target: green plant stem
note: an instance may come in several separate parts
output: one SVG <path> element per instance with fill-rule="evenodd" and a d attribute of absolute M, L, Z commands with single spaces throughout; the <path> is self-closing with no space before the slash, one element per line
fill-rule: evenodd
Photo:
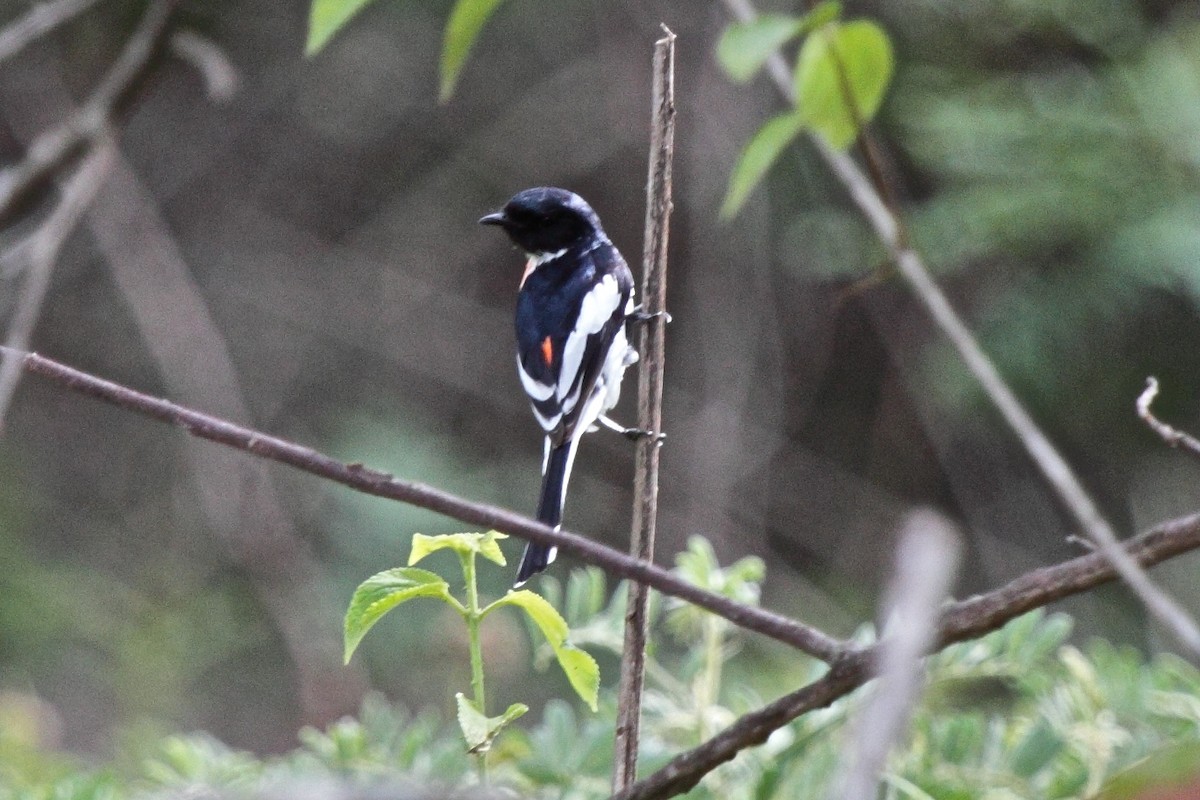
<path fill-rule="evenodd" d="M 709 709 L 718 702 L 722 667 L 722 643 L 724 626 L 722 620 L 712 615 L 706 615 L 703 628 L 704 652 L 704 665 L 696 695 L 698 706 L 698 727 L 699 741 L 704 742 L 711 734 L 708 728 Z"/>
<path fill-rule="evenodd" d="M 471 680 L 474 704 L 482 715 L 487 716 L 481 637 L 479 631 L 482 616 L 479 605 L 475 564 L 475 553 L 460 554 L 464 577 L 467 602 L 464 617 L 467 625 L 472 676 Z M 483 748 L 476 754 L 479 777 L 482 784 L 488 784 L 487 750 Z"/>

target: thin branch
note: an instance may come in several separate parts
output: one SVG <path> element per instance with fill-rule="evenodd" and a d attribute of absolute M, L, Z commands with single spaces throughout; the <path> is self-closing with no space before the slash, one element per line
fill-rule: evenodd
<path fill-rule="evenodd" d="M 805 713 L 828 705 L 858 688 L 869 679 L 875 648 L 850 651 L 832 664 L 830 672 L 812 683 L 736 720 L 731 726 L 698 747 L 674 757 L 665 767 L 614 796 L 614 800 L 658 800 L 686 792 L 714 769 L 735 757 L 739 751 L 764 742 L 772 733 Z M 1120 578 L 1116 570 L 1103 554 L 1094 553 L 1030 572 L 992 592 L 951 604 L 943 612 L 935 651 L 957 642 L 975 638 L 997 629 L 1022 614 L 1068 596 L 1078 594 Z M 1145 533 L 1123 543 L 1123 550 L 1142 567 L 1149 567 L 1200 547 L 1200 513 L 1159 524 Z"/>
<path fill-rule="evenodd" d="M 236 93 L 240 82 L 238 72 L 223 50 L 213 41 L 192 30 L 180 30 L 173 33 L 169 41 L 170 51 L 176 56 L 196 69 L 204 80 L 207 95 L 209 100 L 216 103 L 228 102 Z"/>
<path fill-rule="evenodd" d="M 553 529 L 523 515 L 493 506 L 472 502 L 435 487 L 396 479 L 391 475 L 357 464 L 346 464 L 304 446 L 222 420 L 75 369 L 35 353 L 17 353 L 26 372 L 46 377 L 69 389 L 182 428 L 194 436 L 219 443 L 337 482 L 363 493 L 400 501 L 439 513 L 467 523 L 497 530 L 539 544 L 557 546 L 620 577 L 638 581 L 714 613 L 739 626 L 781 641 L 828 663 L 845 653 L 846 645 L 813 627 L 764 609 L 748 606 L 700 588 L 655 565 L 641 561 L 584 536 Z M 1 346 L 0 353 L 12 353 Z"/>
<path fill-rule="evenodd" d="M 115 63 L 97 86 L 85 104 L 61 124 L 41 134 L 30 145 L 23 160 L 12 166 L 0 171 L 0 220 L 8 214 L 14 202 L 40 180 L 66 162 L 81 146 L 101 135 L 108 129 L 116 104 L 147 66 L 156 44 L 166 28 L 167 22 L 179 0 L 155 0 L 149 6 Z"/>
<path fill-rule="evenodd" d="M 63 246 L 104 182 L 114 159 L 115 145 L 106 137 L 98 142 L 64 186 L 59 203 L 35 232 L 17 246 L 25 266 L 20 296 L 6 335 L 5 346 L 16 352 L 27 349 L 41 311 L 55 263 Z M 22 372 L 21 358 L 8 351 L 0 355 L 0 430 Z"/>
<path fill-rule="evenodd" d="M 1181 448 L 1192 456 L 1200 457 L 1200 440 L 1161 421 L 1151 412 L 1150 408 L 1159 391 L 1158 379 L 1148 376 L 1146 388 L 1137 400 L 1136 405 L 1137 414 L 1151 429 L 1161 437 L 1168 446 L 1175 448 Z"/>
<path fill-rule="evenodd" d="M 1115 532 L 1070 467 L 1018 399 L 932 277 L 920 254 L 906 244 L 901 221 L 889 208 L 866 175 L 849 156 L 828 146 L 819 136 L 813 136 L 814 145 L 868 221 L 893 262 L 931 318 L 955 348 L 959 356 L 1081 530 L 1110 559 L 1122 577 L 1148 609 L 1195 658 L 1200 657 L 1200 626 L 1170 597 L 1147 577 L 1121 548 Z M 768 70 L 784 99 L 794 106 L 796 100 L 787 65 L 778 51 L 767 61 Z M 758 14 L 748 0 L 721 0 L 730 14 L 740 21 L 751 21 Z"/>
<path fill-rule="evenodd" d="M 638 426 L 652 434 L 639 441 L 636 457 L 633 522 L 629 555 L 643 562 L 653 562 L 657 512 L 660 440 L 665 358 L 665 304 L 669 220 L 672 207 L 672 168 L 674 144 L 674 82 L 675 34 L 663 25 L 665 36 L 654 44 L 651 140 L 647 187 L 647 210 L 643 257 L 643 310 L 651 315 L 642 326 L 639 373 Z M 618 696 L 613 778 L 613 792 L 621 791 L 636 779 L 641 703 L 644 682 L 648 619 L 649 587 L 632 581 L 628 590 L 625 633 Z"/>
<path fill-rule="evenodd" d="M 97 0 L 54 0 L 39 4 L 31 9 L 22 17 L 11 23 L 0 31 L 0 63 L 12 57 L 41 36 L 81 14 L 97 2 Z"/>
<path fill-rule="evenodd" d="M 909 515 L 898 542 L 895 574 L 884 604 L 886 624 L 873 669 L 878 678 L 869 698 L 856 713 L 840 774 L 826 795 L 833 800 L 872 800 L 877 796 L 879 779 L 889 753 L 905 731 L 910 716 L 924 686 L 922 659 L 936 642 L 937 625 L 942 607 L 952 585 L 961 550 L 959 535 L 947 520 L 933 511 L 921 510 Z"/>

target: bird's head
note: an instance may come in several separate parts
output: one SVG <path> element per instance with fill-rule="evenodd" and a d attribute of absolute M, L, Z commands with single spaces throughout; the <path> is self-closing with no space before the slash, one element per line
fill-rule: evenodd
<path fill-rule="evenodd" d="M 480 224 L 500 226 L 515 244 L 527 253 L 535 257 L 557 252 L 596 237 L 605 238 L 599 219 L 587 202 L 573 192 L 553 187 L 538 187 L 521 191 L 512 197 L 500 211 L 489 214 L 480 219 Z"/>

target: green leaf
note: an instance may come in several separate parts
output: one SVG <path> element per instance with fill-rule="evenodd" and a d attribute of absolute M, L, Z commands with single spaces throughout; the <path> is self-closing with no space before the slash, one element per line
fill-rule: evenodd
<path fill-rule="evenodd" d="M 727 27 L 717 45 L 718 62 L 734 82 L 745 83 L 753 77 L 772 54 L 789 41 L 803 32 L 805 26 L 804 18 L 787 15 L 763 14 L 747 22 L 734 23 Z"/>
<path fill-rule="evenodd" d="M 826 0 L 813 7 L 803 18 L 804 25 L 803 33 L 808 33 L 837 20 L 841 17 L 842 5 L 838 0 Z"/>
<path fill-rule="evenodd" d="M 1047 720 L 1041 718 L 1017 745 L 1012 752 L 1011 761 L 1011 769 L 1015 775 L 1028 779 L 1052 761 L 1065 748 L 1065 743 Z"/>
<path fill-rule="evenodd" d="M 347 663 L 365 634 L 381 617 L 393 608 L 409 600 L 420 597 L 438 598 L 453 605 L 458 604 L 450 594 L 448 584 L 439 575 L 426 570 L 409 567 L 391 569 L 377 574 L 363 582 L 356 590 L 347 611 L 344 623 L 344 658 Z"/>
<path fill-rule="evenodd" d="M 569 630 L 566 622 L 550 603 L 538 594 L 528 590 L 510 591 L 504 596 L 487 607 L 482 613 L 486 614 L 501 606 L 512 605 L 521 608 L 537 626 L 551 647 L 559 664 L 575 692 L 585 701 L 593 712 L 597 711 L 598 690 L 600 677 L 598 665 L 588 653 L 570 644 L 567 640 Z"/>
<path fill-rule="evenodd" d="M 413 566 L 432 553 L 445 549 L 450 549 L 461 555 L 476 553 L 501 566 L 506 566 L 506 561 L 498 543 L 508 535 L 495 531 L 490 531 L 485 534 L 477 533 L 459 533 L 430 536 L 418 533 L 413 535 L 408 565 Z"/>
<path fill-rule="evenodd" d="M 440 78 L 439 101 L 446 102 L 452 96 L 461 71 L 471 50 L 483 27 L 503 0 L 459 0 L 452 9 L 445 29 L 440 64 Z"/>
<path fill-rule="evenodd" d="M 741 154 L 731 175 L 727 192 L 720 213 L 722 219 L 731 219 L 739 212 L 750 194 L 758 185 L 786 147 L 800 134 L 804 126 L 804 118 L 794 111 L 789 111 L 770 120 L 754 135 Z"/>
<path fill-rule="evenodd" d="M 319 52 L 334 34 L 339 30 L 357 13 L 372 0 L 313 0 L 309 17 L 309 27 L 305 50 L 306 56 L 312 56 Z"/>
<path fill-rule="evenodd" d="M 858 135 L 858 125 L 870 120 L 878 110 L 893 72 L 894 60 L 891 44 L 882 28 L 870 21 L 861 20 L 848 23 L 829 23 L 814 31 L 802 45 L 796 67 L 795 82 L 798 109 L 805 122 L 834 148 L 845 149 Z"/>
<path fill-rule="evenodd" d="M 461 731 L 470 753 L 479 753 L 487 751 L 496 737 L 505 726 L 523 715 L 529 710 L 527 705 L 517 703 L 513 704 L 499 717 L 487 717 L 478 709 L 473 701 L 467 698 L 461 693 L 456 693 L 457 717 Z"/>
<path fill-rule="evenodd" d="M 836 0 L 826 0 L 801 17 L 775 14 L 762 14 L 747 22 L 734 23 L 728 26 L 717 44 L 717 60 L 732 80 L 741 83 L 749 81 L 773 54 L 792 39 L 815 29 L 840 17 L 842 4 Z"/>

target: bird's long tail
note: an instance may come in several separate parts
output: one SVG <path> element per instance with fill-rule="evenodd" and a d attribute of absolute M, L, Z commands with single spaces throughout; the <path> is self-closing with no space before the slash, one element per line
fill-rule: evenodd
<path fill-rule="evenodd" d="M 539 521 L 556 529 L 560 527 L 566 488 L 573 460 L 574 451 L 578 443 L 577 437 L 571 437 L 559 445 L 550 449 L 546 462 L 539 505 L 536 517 Z M 554 561 L 557 547 L 530 542 L 525 549 L 514 586 L 519 587 L 534 575 L 543 571 Z"/>

